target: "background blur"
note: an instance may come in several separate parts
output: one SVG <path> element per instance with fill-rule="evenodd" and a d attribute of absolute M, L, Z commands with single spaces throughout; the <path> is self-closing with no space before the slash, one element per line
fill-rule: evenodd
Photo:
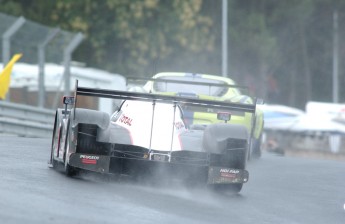
<path fill-rule="evenodd" d="M 82 32 L 86 37 L 73 54 L 73 60 L 85 63 L 88 66 L 127 76 L 150 77 L 155 73 L 163 71 L 180 71 L 205 73 L 221 75 L 222 0 L 216 0 L 67 0 L 47 1 L 43 0 L 0 0 L 0 12 L 17 17 L 21 16 L 45 26 L 58 27 L 71 33 Z M 345 48 L 343 40 L 345 19 L 345 1 L 315 0 L 228 0 L 228 75 L 240 84 L 249 86 L 252 93 L 263 98 L 268 102 L 303 108 L 308 100 L 332 102 L 332 71 L 334 47 L 333 43 L 334 35 L 338 35 L 339 43 L 337 47 L 339 66 L 339 101 L 344 102 L 345 92 L 341 87 L 345 85 L 344 74 L 344 61 Z M 333 28 L 335 12 L 338 16 L 338 32 Z M 30 62 L 31 55 L 24 55 L 21 62 Z"/>

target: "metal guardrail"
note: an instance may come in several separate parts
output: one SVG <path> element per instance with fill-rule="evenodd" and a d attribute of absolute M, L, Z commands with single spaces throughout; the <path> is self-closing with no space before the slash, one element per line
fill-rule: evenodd
<path fill-rule="evenodd" d="M 55 111 L 31 106 L 13 103 L 2 101 L 0 101 L 0 133 L 11 134 L 26 137 L 51 137 L 52 133 L 54 122 Z"/>

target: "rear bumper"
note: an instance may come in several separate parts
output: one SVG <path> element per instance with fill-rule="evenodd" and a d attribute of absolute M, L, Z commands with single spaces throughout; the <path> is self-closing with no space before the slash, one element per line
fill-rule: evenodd
<path fill-rule="evenodd" d="M 117 174 L 122 175 L 167 178 L 174 178 L 191 181 L 200 182 L 208 184 L 221 184 L 246 183 L 249 178 L 249 174 L 247 170 L 220 166 L 216 166 L 199 162 L 200 163 L 194 163 L 183 161 L 171 161 L 173 162 L 150 160 L 147 158 L 135 158 L 115 156 L 94 155 L 89 154 L 74 153 L 70 155 L 69 162 L 70 166 L 86 170 L 101 173 Z"/>

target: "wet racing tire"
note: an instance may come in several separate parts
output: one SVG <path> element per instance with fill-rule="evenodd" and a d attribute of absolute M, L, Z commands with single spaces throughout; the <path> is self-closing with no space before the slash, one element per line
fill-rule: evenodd
<path fill-rule="evenodd" d="M 243 186 L 243 184 L 241 183 L 238 183 L 234 184 L 214 184 L 209 186 L 209 188 L 210 188 L 217 193 L 222 193 L 220 194 L 229 193 L 239 193 L 241 190 Z"/>
<path fill-rule="evenodd" d="M 71 166 L 68 164 L 67 157 L 69 149 L 69 143 L 68 139 L 69 135 L 69 131 L 67 131 L 65 140 L 65 144 L 64 157 L 63 155 L 64 161 L 64 169 L 66 176 L 72 177 L 77 175 L 79 173 L 79 169 Z M 67 124 L 67 130 L 69 130 L 70 123 L 70 119 Z"/>
<path fill-rule="evenodd" d="M 252 141 L 252 147 L 251 158 L 260 158 L 261 156 L 261 148 L 262 136 L 261 136 L 257 139 L 253 138 Z"/>

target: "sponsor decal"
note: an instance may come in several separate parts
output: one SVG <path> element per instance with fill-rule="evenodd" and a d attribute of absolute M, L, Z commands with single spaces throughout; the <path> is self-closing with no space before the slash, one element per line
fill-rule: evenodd
<path fill-rule="evenodd" d="M 209 167 L 209 172 L 208 183 L 217 184 L 224 183 L 228 184 L 229 183 L 246 183 L 248 180 L 248 173 L 246 170 L 242 170 L 230 168 L 213 167 Z"/>
<path fill-rule="evenodd" d="M 179 130 L 181 129 L 185 127 L 184 126 L 183 122 L 179 121 L 180 122 L 175 122 L 175 127 L 178 131 Z"/>
<path fill-rule="evenodd" d="M 99 156 L 95 156 L 85 155 L 80 155 L 80 158 L 83 159 L 87 159 L 98 160 L 99 158 Z"/>
<path fill-rule="evenodd" d="M 122 123 L 127 124 L 125 125 L 131 126 L 132 124 L 132 119 L 124 115 L 123 114 L 119 121 Z"/>
<path fill-rule="evenodd" d="M 237 174 L 241 171 L 237 170 L 225 168 L 222 168 L 221 170 L 220 168 L 220 173 L 226 173 Z"/>
<path fill-rule="evenodd" d="M 80 156 L 81 162 L 84 164 L 93 164 L 93 165 L 97 164 L 97 160 L 99 160 L 99 156 L 82 155 L 80 155 Z"/>

